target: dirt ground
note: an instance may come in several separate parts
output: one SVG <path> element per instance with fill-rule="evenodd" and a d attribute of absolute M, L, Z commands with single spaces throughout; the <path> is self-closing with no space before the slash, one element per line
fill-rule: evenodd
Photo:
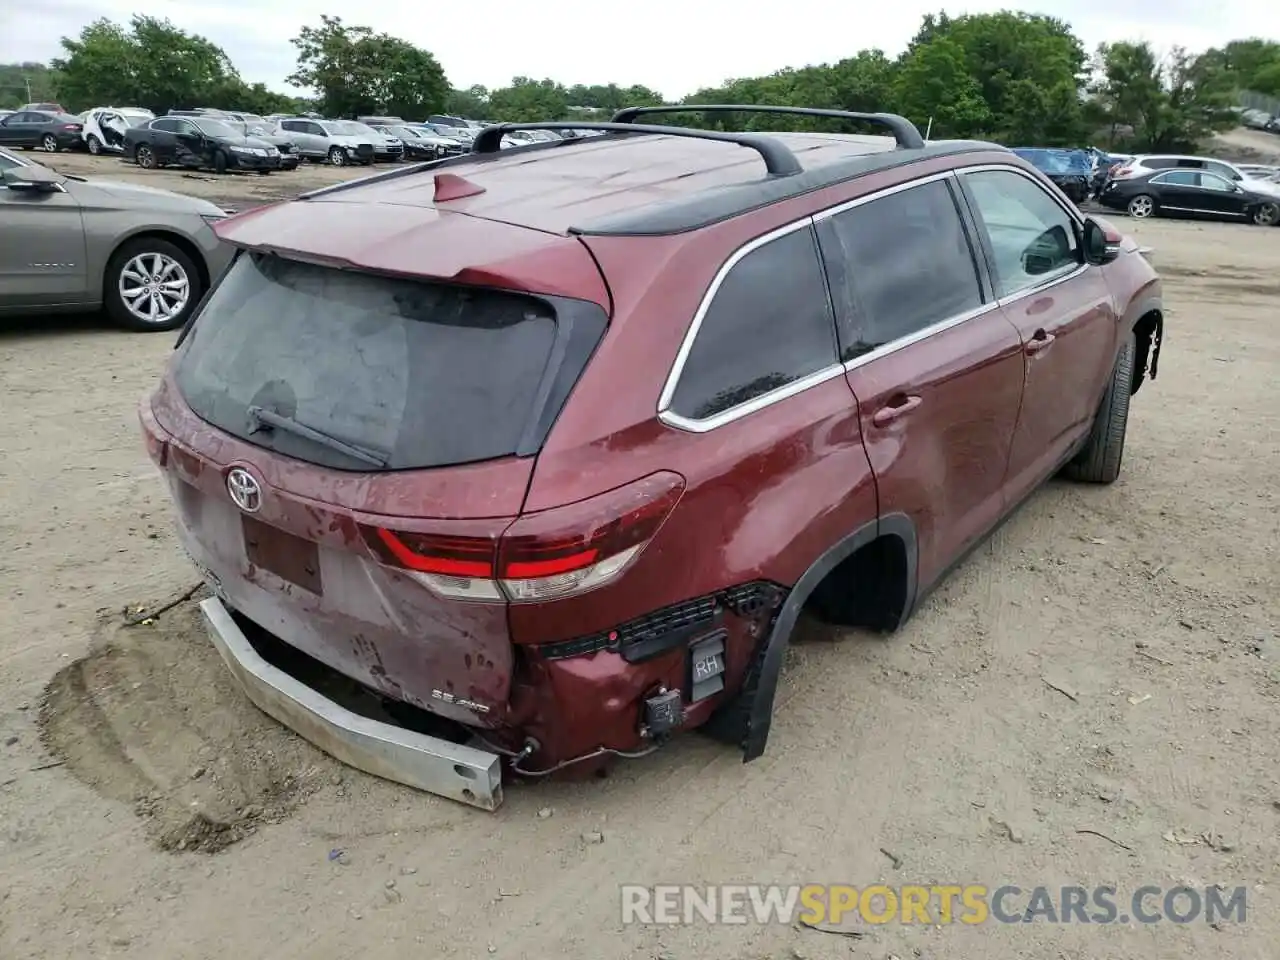
<path fill-rule="evenodd" d="M 1107 489 L 1051 483 L 953 576 L 900 634 L 887 639 L 812 630 L 790 653 L 768 753 L 750 766 L 724 747 L 692 735 L 595 783 L 513 786 L 501 811 L 489 815 L 346 770 L 254 710 L 199 630 L 190 600 L 135 627 L 124 619 L 188 592 L 196 580 L 171 533 L 168 504 L 142 446 L 134 410 L 170 353 L 171 335 L 122 335 L 91 317 L 2 323 L 0 342 L 0 818 L 0 958 L 519 958 L 713 960 L 980 958 L 988 960 L 1274 958 L 1280 938 L 1280 370 L 1280 229 L 1160 222 L 1124 225 L 1149 246 L 1166 279 L 1167 343 L 1158 378 L 1135 398 L 1122 479 Z M 1245 924 L 867 925 L 846 936 L 786 925 L 623 927 L 619 883 L 875 883 L 903 884 L 1117 885 L 1123 898 L 1141 885 L 1248 888 Z M 350 174 L 332 169 L 224 180 L 131 170 L 113 161 L 55 157 L 60 169 L 149 182 L 247 205 Z"/>

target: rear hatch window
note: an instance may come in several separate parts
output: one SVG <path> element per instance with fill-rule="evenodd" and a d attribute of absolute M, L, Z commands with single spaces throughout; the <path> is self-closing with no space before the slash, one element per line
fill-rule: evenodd
<path fill-rule="evenodd" d="M 398 279 L 304 263 L 269 254 L 241 253 L 202 309 L 180 346 L 174 374 L 178 389 L 196 416 L 231 435 L 287 456 L 332 468 L 365 471 L 431 468 L 536 453 L 604 331 L 607 316 L 597 304 L 561 298 L 538 298 L 505 291 Z"/>

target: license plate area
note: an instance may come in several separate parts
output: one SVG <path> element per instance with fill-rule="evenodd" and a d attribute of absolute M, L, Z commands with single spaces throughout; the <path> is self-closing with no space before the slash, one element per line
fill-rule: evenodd
<path fill-rule="evenodd" d="M 241 521 L 243 538 L 247 559 L 250 563 L 316 595 L 323 595 L 318 546 L 314 543 L 246 515 L 241 515 Z"/>

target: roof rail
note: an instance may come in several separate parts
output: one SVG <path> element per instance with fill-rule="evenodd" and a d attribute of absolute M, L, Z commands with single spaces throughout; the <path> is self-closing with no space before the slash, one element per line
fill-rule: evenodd
<path fill-rule="evenodd" d="M 637 116 L 657 113 L 734 112 L 768 113 L 823 117 L 873 123 L 888 127 L 900 148 L 909 149 L 919 149 L 925 146 L 924 139 L 914 124 L 903 116 L 887 113 L 870 113 L 843 111 L 831 109 L 753 104 L 735 105 L 711 104 L 681 104 L 675 105 L 627 107 L 615 113 L 610 122 L 617 124 L 631 124 Z"/>
<path fill-rule="evenodd" d="M 776 177 L 789 177 L 803 172 L 803 167 L 789 148 L 774 138 L 754 133 L 734 133 L 670 126 L 609 122 L 556 122 L 498 124 L 484 128 L 473 138 L 472 149 L 473 154 L 493 154 L 500 150 L 503 136 L 511 132 L 523 130 L 596 130 L 607 133 L 662 135 L 677 136 L 731 143 L 755 150 L 764 161 L 769 174 Z"/>

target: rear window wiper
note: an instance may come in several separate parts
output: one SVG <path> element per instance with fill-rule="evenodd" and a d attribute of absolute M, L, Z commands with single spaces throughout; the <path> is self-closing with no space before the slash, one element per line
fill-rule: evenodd
<path fill-rule="evenodd" d="M 256 405 L 248 407 L 247 412 L 251 427 L 250 433 L 262 432 L 277 429 L 301 437 L 350 457 L 378 467 L 387 467 L 388 459 L 386 455 L 340 440 L 295 420 Z"/>

